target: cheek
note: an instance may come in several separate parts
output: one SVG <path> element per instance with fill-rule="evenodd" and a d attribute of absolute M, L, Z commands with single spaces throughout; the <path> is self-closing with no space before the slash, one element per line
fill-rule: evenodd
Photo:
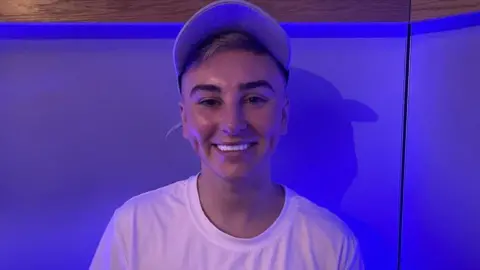
<path fill-rule="evenodd" d="M 259 111 L 253 112 L 249 115 L 249 121 L 251 125 L 256 131 L 260 135 L 264 137 L 275 137 L 280 134 L 281 130 L 281 114 L 274 110 L 267 110 L 263 111 Z"/>
<path fill-rule="evenodd" d="M 185 131 L 190 142 L 196 151 L 202 144 L 209 142 L 212 137 L 215 133 L 215 126 L 211 120 L 207 117 L 197 114 L 193 113 L 189 118 L 189 120 L 186 126 L 186 130 Z"/>

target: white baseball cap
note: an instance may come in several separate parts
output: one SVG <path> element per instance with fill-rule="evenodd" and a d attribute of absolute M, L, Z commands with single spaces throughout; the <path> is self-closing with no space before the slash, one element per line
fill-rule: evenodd
<path fill-rule="evenodd" d="M 175 41 L 173 52 L 174 64 L 177 76 L 181 73 L 192 49 L 205 39 L 211 36 L 222 32 L 231 31 L 237 31 L 247 33 L 259 41 L 286 70 L 289 70 L 290 62 L 290 44 L 288 36 L 284 30 L 274 18 L 257 6 L 246 1 L 238 0 L 220 0 L 212 3 L 204 7 L 194 14 L 185 24 L 179 33 Z"/>

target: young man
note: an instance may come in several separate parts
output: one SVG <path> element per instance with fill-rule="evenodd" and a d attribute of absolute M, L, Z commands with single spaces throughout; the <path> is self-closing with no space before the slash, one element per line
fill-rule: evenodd
<path fill-rule="evenodd" d="M 102 238 L 91 265 L 91 270 L 143 270 L 166 269 L 229 270 L 233 269 L 252 270 L 349 270 L 364 269 L 355 237 L 344 223 L 331 213 L 296 194 L 287 187 L 276 184 L 271 178 L 270 160 L 282 135 L 287 131 L 289 104 L 286 88 L 289 72 L 290 49 L 288 37 L 278 23 L 259 8 L 247 2 L 230 0 L 214 2 L 196 13 L 186 24 L 177 38 L 174 49 L 174 58 L 181 98 L 180 106 L 183 135 L 191 144 L 201 161 L 201 171 L 195 176 L 135 197 L 116 210 Z"/>

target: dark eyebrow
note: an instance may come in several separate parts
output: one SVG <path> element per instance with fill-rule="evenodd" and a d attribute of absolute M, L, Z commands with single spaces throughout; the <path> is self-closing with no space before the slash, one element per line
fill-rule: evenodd
<path fill-rule="evenodd" d="M 264 80 L 257 80 L 259 81 L 254 81 L 240 84 L 239 87 L 240 90 L 249 90 L 262 87 L 267 88 L 273 91 L 273 86 L 272 88 L 271 84 Z M 198 84 L 200 85 L 195 85 L 190 92 L 190 96 L 193 96 L 196 92 L 201 91 L 220 93 L 221 92 L 221 88 L 215 85 L 209 84 Z"/>
<path fill-rule="evenodd" d="M 190 92 L 190 96 L 193 96 L 196 92 L 201 91 L 213 92 L 220 93 L 221 91 L 220 87 L 214 85 L 208 84 L 198 84 L 200 85 L 195 85 Z"/>
<path fill-rule="evenodd" d="M 256 81 L 245 83 L 240 84 L 240 90 L 248 90 L 258 88 L 267 88 L 273 91 L 273 88 L 270 83 L 264 80 L 260 80 Z"/>

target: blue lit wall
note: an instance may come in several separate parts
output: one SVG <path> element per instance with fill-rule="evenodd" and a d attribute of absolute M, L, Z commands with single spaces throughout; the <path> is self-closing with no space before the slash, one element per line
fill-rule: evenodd
<path fill-rule="evenodd" d="M 423 269 L 448 270 L 452 269 L 471 270 L 480 269 L 480 258 L 478 254 L 480 247 L 480 109 L 479 102 L 480 96 L 480 13 L 451 18 L 438 22 L 444 31 L 414 35 L 411 44 L 408 121 L 404 189 L 403 218 L 402 266 L 404 270 Z M 455 20 L 471 26 L 458 29 L 447 29 L 448 24 L 455 25 Z M 421 30 L 429 24 L 420 24 L 413 30 Z"/>
<path fill-rule="evenodd" d="M 368 269 L 397 269 L 400 250 L 402 269 L 474 269 L 472 263 L 480 263 L 474 253 L 479 248 L 480 230 L 478 204 L 480 169 L 476 153 L 480 153 L 480 109 L 476 104 L 479 97 L 480 43 L 479 13 L 412 24 L 411 55 L 407 60 L 408 28 L 407 24 L 290 24 L 285 26 L 292 38 L 294 67 L 289 91 L 292 96 L 292 120 L 289 133 L 282 142 L 275 158 L 274 178 L 342 216 L 359 237 Z M 198 163 L 190 148 L 176 132 L 165 140 L 165 132 L 179 120 L 174 72 L 171 63 L 171 49 L 180 25 L 56 24 L 0 24 L 0 191 L 0 269 L 86 269 L 102 232 L 114 209 L 131 196 L 184 178 L 198 171 Z M 410 66 L 407 115 L 405 111 L 406 63 Z M 403 141 L 405 116 L 407 118 L 406 145 Z M 403 216 L 403 230 L 399 228 Z"/>

